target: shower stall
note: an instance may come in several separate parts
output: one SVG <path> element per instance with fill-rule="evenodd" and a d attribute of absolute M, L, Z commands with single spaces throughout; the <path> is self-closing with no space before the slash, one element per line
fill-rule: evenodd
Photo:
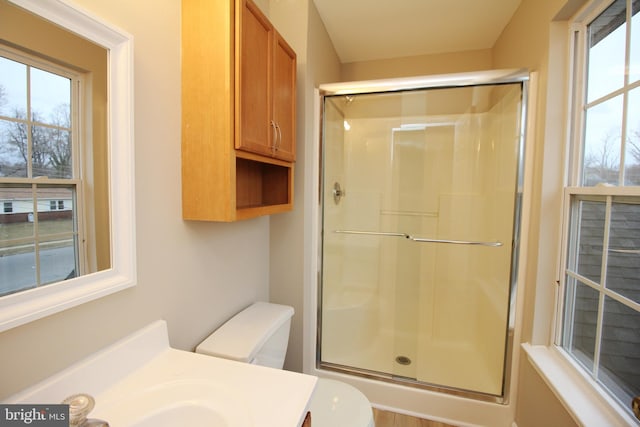
<path fill-rule="evenodd" d="M 402 386 L 500 404 L 507 401 L 513 339 L 522 195 L 528 73 L 511 71 L 434 78 L 375 81 L 320 86 L 321 144 L 317 318 L 316 369 Z"/>

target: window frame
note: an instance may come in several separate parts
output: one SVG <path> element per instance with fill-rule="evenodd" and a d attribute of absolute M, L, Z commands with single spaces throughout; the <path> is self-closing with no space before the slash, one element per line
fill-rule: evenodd
<path fill-rule="evenodd" d="M 47 286 L 6 296 L 0 298 L 0 332 L 19 326 L 137 285 L 136 268 L 135 221 L 134 154 L 133 96 L 134 90 L 133 59 L 133 37 L 122 30 L 63 0 L 7 0 L 12 3 L 32 13 L 98 45 L 104 47 L 107 52 L 108 100 L 107 110 L 109 190 L 110 212 L 111 267 L 97 272 Z"/>
<path fill-rule="evenodd" d="M 640 86 L 640 82 L 629 83 L 628 76 L 625 74 L 623 88 L 599 97 L 587 103 L 588 44 L 588 26 L 592 21 L 613 4 L 615 0 L 592 0 L 572 18 L 569 25 L 567 74 L 568 82 L 567 97 L 568 101 L 567 128 L 565 134 L 567 160 L 564 166 L 564 182 L 562 192 L 562 220 L 559 241 L 559 258 L 556 268 L 558 288 L 555 299 L 555 311 L 550 350 L 554 352 L 564 366 L 576 371 L 568 374 L 578 379 L 582 387 L 589 387 L 590 400 L 596 411 L 604 402 L 610 412 L 615 412 L 623 423 L 636 422 L 629 414 L 620 407 L 620 402 L 615 398 L 600 384 L 595 381 L 590 372 L 573 358 L 563 347 L 563 334 L 565 326 L 565 294 L 567 285 L 565 281 L 568 269 L 567 262 L 570 255 L 571 238 L 570 227 L 580 225 L 572 223 L 571 216 L 572 201 L 574 197 L 585 196 L 612 197 L 628 196 L 640 198 L 640 186 L 624 186 L 625 156 L 624 140 L 627 130 L 627 120 L 621 123 L 623 141 L 620 150 L 620 169 L 618 173 L 618 186 L 588 186 L 582 183 L 583 175 L 584 141 L 586 129 L 586 118 L 588 106 L 598 102 L 607 100 L 622 94 L 626 98 L 630 92 Z M 540 349 L 534 350 L 531 346 L 527 351 L 532 362 L 550 384 L 561 396 L 561 400 L 565 401 L 567 392 L 558 391 L 566 386 L 550 379 L 548 372 L 532 354 Z M 625 64 L 629 62 L 629 52 L 630 28 L 627 28 L 625 39 Z M 566 404 L 574 416 L 579 419 L 575 402 Z M 608 297 L 607 288 L 595 291 Z M 623 108 L 628 109 L 626 101 Z M 594 397 L 600 402 L 593 402 Z M 604 308 L 600 305 L 599 312 Z"/>
<path fill-rule="evenodd" d="M 84 180 L 83 174 L 86 169 L 83 165 L 92 161 L 87 156 L 87 150 L 82 149 L 83 145 L 89 142 L 84 140 L 86 126 L 84 122 L 90 113 L 82 102 L 86 93 L 90 91 L 88 84 L 82 73 L 59 65 L 33 54 L 18 49 L 0 42 L 0 53 L 3 57 L 31 68 L 36 68 L 70 80 L 70 123 L 72 158 L 72 178 L 47 178 L 43 182 L 42 177 L 0 177 L 0 183 L 7 184 L 17 184 L 31 187 L 33 196 L 45 183 L 47 188 L 73 188 L 74 208 L 72 217 L 73 221 L 73 232 L 68 233 L 74 242 L 74 255 L 76 271 L 76 277 L 86 274 L 88 270 L 89 249 L 86 242 L 95 242 L 95 236 L 88 235 L 85 227 L 86 221 L 85 215 Z M 40 271 L 38 241 L 39 232 L 37 220 L 34 225 L 35 262 L 37 274 L 35 288 L 51 284 L 40 282 Z M 25 120 L 18 120 L 11 117 L 2 116 L 4 120 L 24 123 L 27 127 L 40 126 L 44 124 L 33 120 L 32 111 L 28 108 Z M 52 198 L 49 202 L 49 211 L 60 211 L 60 201 Z M 29 288 L 15 290 L 21 292 Z M 30 86 L 32 82 L 28 81 L 26 85 Z M 32 170 L 28 165 L 27 169 Z"/>

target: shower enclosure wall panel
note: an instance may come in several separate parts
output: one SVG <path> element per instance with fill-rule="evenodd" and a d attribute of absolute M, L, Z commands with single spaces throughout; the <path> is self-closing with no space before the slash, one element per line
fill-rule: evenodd
<path fill-rule="evenodd" d="M 442 387 L 501 396 L 503 387 L 511 282 L 511 261 L 520 141 L 521 84 L 501 86 L 460 88 L 423 92 L 327 98 L 324 106 L 323 151 L 323 238 L 320 361 L 324 364 Z M 402 237 L 402 233 L 413 237 L 504 243 L 499 247 L 421 243 Z M 332 183 L 339 182 L 345 195 L 335 204 Z M 344 233 L 340 231 L 394 232 L 401 236 Z"/>

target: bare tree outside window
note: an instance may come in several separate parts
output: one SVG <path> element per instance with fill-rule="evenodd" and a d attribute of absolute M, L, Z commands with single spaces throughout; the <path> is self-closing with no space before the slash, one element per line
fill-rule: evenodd
<path fill-rule="evenodd" d="M 640 121 L 637 127 L 630 131 L 627 137 L 627 162 L 630 163 L 626 168 L 626 175 L 625 177 L 627 185 L 640 185 Z"/>
<path fill-rule="evenodd" d="M 26 166 L 29 162 L 29 145 L 28 128 L 30 128 L 31 144 L 31 160 L 33 176 L 46 176 L 54 178 L 72 178 L 72 152 L 70 126 L 71 121 L 69 104 L 61 104 L 54 108 L 53 112 L 46 120 L 37 110 L 31 113 L 33 125 L 27 126 L 27 115 L 25 111 L 15 109 L 10 117 L 12 121 L 5 121 L 4 131 L 0 136 L 0 176 L 13 177 L 11 176 L 23 177 L 27 176 Z M 4 88 L 0 85 L 0 104 L 2 103 Z M 38 126 L 34 123 L 44 123 Z"/>
<path fill-rule="evenodd" d="M 584 181 L 585 185 L 594 185 L 601 183 L 617 184 L 618 182 L 620 161 L 619 150 L 621 135 L 617 132 L 612 130 L 607 133 L 599 146 L 585 154 L 584 163 Z"/>

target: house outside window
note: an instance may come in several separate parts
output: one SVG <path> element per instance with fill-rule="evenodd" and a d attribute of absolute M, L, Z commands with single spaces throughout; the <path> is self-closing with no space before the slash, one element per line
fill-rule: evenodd
<path fill-rule="evenodd" d="M 82 81 L 81 76 L 74 71 L 10 47 L 0 45 L 0 200 L 13 200 L 11 215 L 0 215 L 0 273 L 0 296 L 45 285 L 80 275 L 83 255 L 80 250 L 81 241 L 78 206 L 82 206 L 80 188 L 78 143 L 79 127 L 78 103 Z M 4 203 L 6 214 L 8 201 Z"/>
<path fill-rule="evenodd" d="M 568 184 L 564 189 L 565 235 L 563 241 L 563 268 L 561 276 L 563 300 L 560 305 L 561 325 L 556 343 L 607 393 L 619 402 L 621 410 L 631 412 L 632 400 L 640 394 L 640 277 L 640 13 L 640 0 L 593 1 L 590 13 L 572 25 L 573 66 L 570 139 L 571 147 L 567 178 Z"/>

